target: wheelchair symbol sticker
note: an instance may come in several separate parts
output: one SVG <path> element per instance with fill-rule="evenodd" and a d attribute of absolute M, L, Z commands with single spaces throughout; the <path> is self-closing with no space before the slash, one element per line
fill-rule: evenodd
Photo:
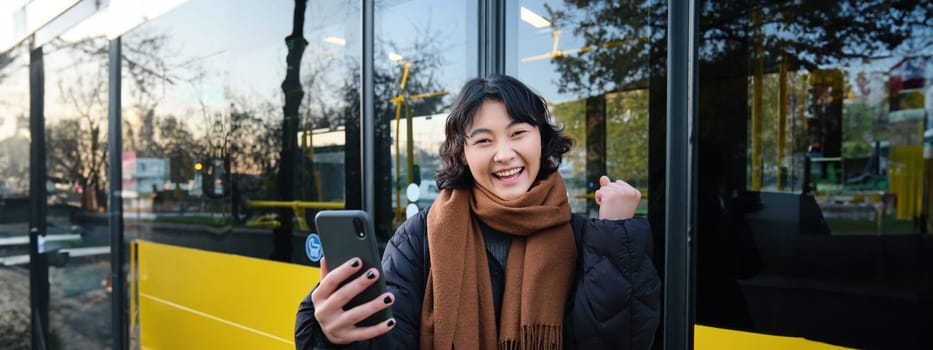
<path fill-rule="evenodd" d="M 319 236 L 315 233 L 310 233 L 306 239 L 306 252 L 309 259 L 313 262 L 319 262 L 323 256 L 323 250 Z"/>

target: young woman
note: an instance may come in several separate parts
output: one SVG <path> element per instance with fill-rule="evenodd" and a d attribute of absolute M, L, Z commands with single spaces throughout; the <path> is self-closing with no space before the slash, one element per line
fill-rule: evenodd
<path fill-rule="evenodd" d="M 650 348 L 659 322 L 660 281 L 651 259 L 651 232 L 645 218 L 633 217 L 641 193 L 623 181 L 602 176 L 594 198 L 599 206 L 599 220 L 572 214 L 563 180 L 556 169 L 573 142 L 551 123 L 545 101 L 518 80 L 504 75 L 468 81 L 455 101 L 446 124 L 446 139 L 439 152 L 444 164 L 435 177 L 441 192 L 433 205 L 403 223 L 387 245 L 382 262 L 384 277 L 374 269 L 341 286 L 360 266 L 354 259 L 329 271 L 322 262 L 322 280 L 300 305 L 296 322 L 296 346 L 300 349 L 338 348 L 371 349 L 553 349 Z M 344 311 L 343 306 L 379 278 L 385 278 L 388 292 L 366 304 Z M 355 324 L 387 306 L 393 309 L 394 318 L 373 326 L 356 328 Z"/>

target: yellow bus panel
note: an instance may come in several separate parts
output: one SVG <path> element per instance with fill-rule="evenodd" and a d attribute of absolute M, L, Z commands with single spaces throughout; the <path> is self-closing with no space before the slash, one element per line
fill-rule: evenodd
<path fill-rule="evenodd" d="M 320 270 L 312 267 L 200 250 L 137 240 L 133 250 L 136 266 L 131 266 L 134 296 L 131 310 L 138 312 L 139 341 L 142 349 L 294 349 L 293 328 L 298 304 L 320 278 Z M 845 348 L 799 338 L 768 335 L 695 325 L 694 349 L 781 349 L 825 350 Z"/>
<path fill-rule="evenodd" d="M 321 277 L 317 268 L 180 247 L 137 240 L 135 277 L 137 284 L 133 298 L 137 304 L 141 349 L 294 349 L 294 322 L 298 304 Z"/>
<path fill-rule="evenodd" d="M 777 336 L 764 334 L 732 330 L 699 325 L 694 326 L 694 349 L 701 350 L 744 349 L 767 350 L 784 350 L 788 349 L 801 350 L 824 350 L 847 349 L 846 348 L 796 337 Z"/>

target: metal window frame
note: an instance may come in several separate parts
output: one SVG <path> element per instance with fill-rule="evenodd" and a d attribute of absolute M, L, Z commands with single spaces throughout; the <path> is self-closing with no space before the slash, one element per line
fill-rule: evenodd
<path fill-rule="evenodd" d="M 29 250 L 30 260 L 29 269 L 30 275 L 31 345 L 32 349 L 47 349 L 49 342 L 49 310 L 50 296 L 48 256 L 40 251 L 40 238 L 45 236 L 47 227 L 46 179 L 47 181 L 44 105 L 44 55 L 42 46 L 36 47 L 34 37 L 30 43 L 29 81 L 30 119 L 29 124 L 31 140 L 30 144 L 29 225 Z"/>
<path fill-rule="evenodd" d="M 668 349 L 685 349 L 693 347 L 695 258 L 694 249 L 696 186 L 697 170 L 695 164 L 697 117 L 697 48 L 696 44 L 697 22 L 696 0 L 668 1 L 667 124 L 667 142 L 665 197 L 665 218 L 666 234 L 663 315 L 663 348 Z"/>
<path fill-rule="evenodd" d="M 361 112 L 360 125 L 362 162 L 361 167 L 362 207 L 367 213 L 375 214 L 375 141 L 374 70 L 374 14 L 375 8 L 373 0 L 363 0 L 361 9 L 362 42 L 361 87 L 360 96 Z"/>
<path fill-rule="evenodd" d="M 109 103 L 108 124 L 109 152 L 110 202 L 108 206 L 110 241 L 112 290 L 111 299 L 111 306 L 113 345 L 114 349 L 128 349 L 129 329 L 127 303 L 127 278 L 124 268 L 124 237 L 122 189 L 122 166 L 114 166 L 114 164 L 122 164 L 122 94 L 121 87 L 122 67 L 121 63 L 122 47 L 122 42 L 120 37 L 109 41 Z"/>
<path fill-rule="evenodd" d="M 477 44 L 478 64 L 477 71 L 479 77 L 485 77 L 495 74 L 505 74 L 505 60 L 506 52 L 505 48 L 506 36 L 506 1 L 488 0 L 478 0 L 478 23 Z"/>

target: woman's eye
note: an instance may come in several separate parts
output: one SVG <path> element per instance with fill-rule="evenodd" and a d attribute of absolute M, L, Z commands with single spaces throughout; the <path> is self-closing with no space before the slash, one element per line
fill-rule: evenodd
<path fill-rule="evenodd" d="M 519 136 L 523 134 L 527 133 L 527 130 L 520 130 L 513 132 L 512 136 L 515 137 Z"/>
<path fill-rule="evenodd" d="M 485 139 L 479 139 L 475 140 L 473 144 L 475 145 L 486 144 L 491 142 L 491 140 L 487 139 L 483 138 Z"/>

